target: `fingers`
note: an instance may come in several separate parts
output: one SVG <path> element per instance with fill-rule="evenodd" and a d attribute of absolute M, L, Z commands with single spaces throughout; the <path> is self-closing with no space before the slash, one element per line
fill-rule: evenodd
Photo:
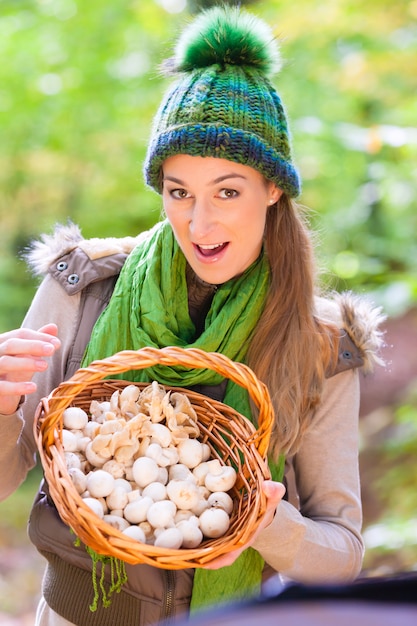
<path fill-rule="evenodd" d="M 267 506 L 265 514 L 258 528 L 248 544 L 241 548 L 230 552 L 222 556 L 217 558 L 213 561 L 205 566 L 206 569 L 218 569 L 232 564 L 244 550 L 254 542 L 258 534 L 271 523 L 275 514 L 277 507 L 285 494 L 286 490 L 284 484 L 270 480 L 268 480 L 263 483 L 262 488 L 267 498 Z"/>
<path fill-rule="evenodd" d="M 56 324 L 48 324 L 37 330 L 23 328 L 0 334 L 0 413 L 10 414 L 15 411 L 21 396 L 36 392 L 36 386 L 32 381 L 33 375 L 37 372 L 41 372 L 47 369 L 48 365 L 47 358 L 52 356 L 61 344 L 57 336 L 58 330 Z"/>
<path fill-rule="evenodd" d="M 274 503 L 277 506 L 285 494 L 286 490 L 284 484 L 270 480 L 268 480 L 263 482 L 263 490 L 268 500 L 268 506 Z"/>
<path fill-rule="evenodd" d="M 57 336 L 57 327 L 51 324 L 43 327 L 38 331 L 27 329 L 21 329 L 5 333 L 0 336 L 0 357 L 5 356 L 20 356 L 27 355 L 43 357 L 52 355 L 56 349 L 60 347 L 60 342 Z"/>

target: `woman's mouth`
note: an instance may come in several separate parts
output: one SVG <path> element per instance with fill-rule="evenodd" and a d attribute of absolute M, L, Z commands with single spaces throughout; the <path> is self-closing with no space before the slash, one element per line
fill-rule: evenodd
<path fill-rule="evenodd" d="M 193 244 L 200 255 L 207 259 L 215 257 L 223 251 L 227 246 L 229 242 L 223 242 L 225 243 L 203 245 Z"/>

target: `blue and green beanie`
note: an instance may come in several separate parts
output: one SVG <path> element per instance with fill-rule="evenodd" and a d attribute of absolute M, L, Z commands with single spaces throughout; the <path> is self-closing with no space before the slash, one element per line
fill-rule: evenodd
<path fill-rule="evenodd" d="M 280 68 L 280 56 L 272 31 L 263 21 L 237 7 L 213 7 L 202 13 L 184 30 L 177 43 L 173 56 L 166 64 L 171 73 L 179 74 L 177 81 L 167 92 L 156 115 L 144 167 L 145 178 L 148 185 L 161 194 L 161 165 L 166 158 L 178 154 L 223 158 L 255 168 L 290 196 L 294 197 L 300 194 L 300 178 L 292 162 L 288 124 L 282 102 L 268 78 Z"/>

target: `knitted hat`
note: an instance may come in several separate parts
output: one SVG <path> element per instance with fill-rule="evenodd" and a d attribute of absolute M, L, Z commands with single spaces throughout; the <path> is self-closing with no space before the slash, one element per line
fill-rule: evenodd
<path fill-rule="evenodd" d="M 156 115 L 144 167 L 146 182 L 160 194 L 161 190 L 161 165 L 166 158 L 179 154 L 222 158 L 253 167 L 293 198 L 300 193 L 300 179 L 291 159 L 288 124 L 282 103 L 268 77 L 279 68 L 280 58 L 272 31 L 263 21 L 237 8 L 238 7 L 213 7 L 202 13 L 184 30 L 177 43 L 173 58 L 168 61 L 171 71 L 179 74 L 178 80 L 167 92 Z"/>

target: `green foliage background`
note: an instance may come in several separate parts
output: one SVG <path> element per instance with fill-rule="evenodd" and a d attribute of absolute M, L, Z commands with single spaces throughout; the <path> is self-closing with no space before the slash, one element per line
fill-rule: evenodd
<path fill-rule="evenodd" d="M 141 169 L 152 118 L 166 84 L 156 68 L 169 53 L 176 35 L 192 11 L 214 2 L 194 2 L 187 8 L 181 0 L 115 0 L 111 2 L 66 0 L 1 0 L 0 5 L 0 101 L 0 189 L 1 243 L 0 278 L 4 290 L 0 314 L 0 331 L 20 323 L 33 291 L 33 283 L 16 257 L 29 240 L 52 225 L 70 219 L 79 224 L 85 237 L 136 233 L 159 217 L 159 198 L 144 186 Z M 417 116 L 415 57 L 417 34 L 417 0 L 371 0 L 365 5 L 359 0 L 271 0 L 245 3 L 271 24 L 281 44 L 285 65 L 274 81 L 290 116 L 295 158 L 305 183 L 301 201 L 311 209 L 312 221 L 320 236 L 320 260 L 329 283 L 339 289 L 348 287 L 371 292 L 393 313 L 400 312 L 416 299 L 416 226 L 415 193 L 417 138 L 415 123 Z"/>
<path fill-rule="evenodd" d="M 169 54 L 176 35 L 193 12 L 216 2 L 169 0 L 0 0 L 0 279 L 2 287 L 0 306 L 0 332 L 19 326 L 37 285 L 18 256 L 33 238 L 52 229 L 55 223 L 71 220 L 80 225 L 84 237 L 135 234 L 159 219 L 160 203 L 158 196 L 144 186 L 141 169 L 153 116 L 167 83 L 158 72 L 158 65 Z M 319 237 L 319 260 L 325 282 L 336 289 L 350 288 L 371 295 L 393 317 L 416 305 L 417 295 L 416 193 L 417 163 L 417 102 L 416 98 L 417 0 L 297 0 L 270 0 L 244 3 L 270 23 L 281 44 L 284 66 L 274 81 L 287 109 L 291 126 L 295 159 L 303 179 L 302 203 L 310 208 L 311 222 Z M 386 453 L 406 454 L 408 478 L 415 469 L 417 402 L 414 393 L 395 409 L 394 420 L 402 427 L 407 422 L 408 438 L 394 441 Z M 417 501 L 403 472 L 393 467 L 388 476 L 389 489 L 404 495 L 399 519 L 416 520 Z"/>

